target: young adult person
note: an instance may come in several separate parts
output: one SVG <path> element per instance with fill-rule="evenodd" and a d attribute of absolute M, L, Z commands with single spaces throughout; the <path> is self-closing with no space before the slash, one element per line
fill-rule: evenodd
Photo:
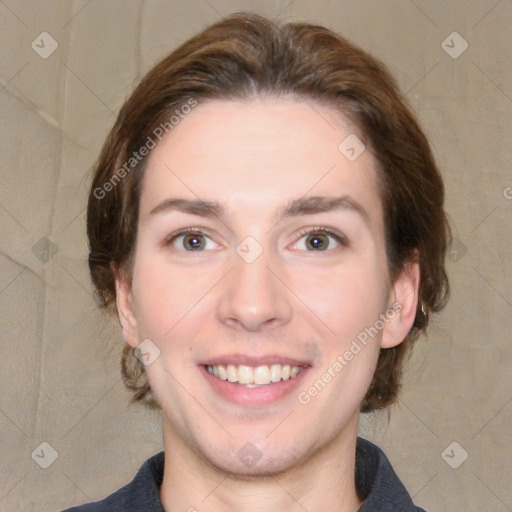
<path fill-rule="evenodd" d="M 327 28 L 304 23 L 277 24 L 254 14 L 238 13 L 220 20 L 180 46 L 147 74 L 123 106 L 97 163 L 88 205 L 89 267 L 100 305 L 118 315 L 126 344 L 122 358 L 122 375 L 135 400 L 162 411 L 164 450 L 146 461 L 132 482 L 99 502 L 75 507 L 69 511 L 328 511 L 347 512 L 418 511 L 381 449 L 358 436 L 359 414 L 386 407 L 397 398 L 404 356 L 428 323 L 429 315 L 442 309 L 449 294 L 444 259 L 450 234 L 445 214 L 443 184 L 426 138 L 384 65 Z"/>

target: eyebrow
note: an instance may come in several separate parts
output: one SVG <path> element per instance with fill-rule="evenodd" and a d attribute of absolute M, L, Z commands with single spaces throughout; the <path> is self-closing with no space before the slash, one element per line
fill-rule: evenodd
<path fill-rule="evenodd" d="M 367 212 L 361 204 L 349 196 L 345 195 L 336 197 L 320 196 L 316 196 L 304 197 L 292 200 L 277 212 L 276 217 L 280 220 L 291 217 L 296 217 L 302 215 L 324 213 L 339 210 L 346 210 L 355 212 L 363 219 L 366 224 L 370 225 L 370 218 Z M 150 215 L 154 215 L 173 210 L 180 211 L 186 213 L 206 217 L 214 217 L 223 218 L 226 209 L 219 202 L 198 199 L 194 200 L 179 198 L 167 198 L 150 211 Z"/>
<path fill-rule="evenodd" d="M 345 210 L 352 211 L 360 215 L 367 224 L 371 223 L 368 213 L 361 204 L 349 196 L 344 195 L 336 197 L 317 196 L 305 197 L 290 201 L 286 207 L 282 210 L 278 216 L 282 218 L 292 217 L 302 215 L 322 213 L 339 210 Z"/>
<path fill-rule="evenodd" d="M 178 198 L 167 198 L 150 211 L 150 215 L 154 215 L 172 210 L 175 210 L 190 214 L 208 217 L 214 217 L 212 216 L 222 217 L 226 209 L 218 203 L 213 201 L 197 200 L 193 200 Z"/>

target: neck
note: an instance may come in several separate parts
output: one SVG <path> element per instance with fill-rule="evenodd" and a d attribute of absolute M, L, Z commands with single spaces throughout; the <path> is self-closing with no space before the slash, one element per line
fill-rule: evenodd
<path fill-rule="evenodd" d="M 227 473 L 217 468 L 168 427 L 165 422 L 163 427 L 165 456 L 164 476 L 160 492 L 160 498 L 166 512 L 175 512 L 180 511 L 199 512 L 281 512 L 285 510 L 292 512 L 335 510 L 342 512 L 356 512 L 361 504 L 355 485 L 355 452 L 358 417 L 332 441 L 319 448 L 309 457 L 285 471 L 273 474 L 270 470 L 266 475 L 248 477 L 243 475 Z"/>

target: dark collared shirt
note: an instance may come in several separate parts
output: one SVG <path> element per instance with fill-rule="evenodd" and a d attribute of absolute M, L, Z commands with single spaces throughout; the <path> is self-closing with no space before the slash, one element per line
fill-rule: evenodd
<path fill-rule="evenodd" d="M 358 436 L 356 451 L 356 466 L 355 470 L 356 486 L 359 494 L 364 501 L 358 512 L 426 512 L 422 509 L 415 506 L 405 488 L 395 473 L 388 459 L 382 450 L 372 443 Z M 141 467 L 132 481 L 120 489 L 100 501 L 66 509 L 62 512 L 165 512 L 159 497 L 159 489 L 163 481 L 164 465 L 164 452 L 162 451 L 149 458 Z"/>

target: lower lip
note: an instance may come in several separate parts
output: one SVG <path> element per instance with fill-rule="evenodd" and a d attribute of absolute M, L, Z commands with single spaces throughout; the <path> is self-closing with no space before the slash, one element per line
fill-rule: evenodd
<path fill-rule="evenodd" d="M 265 386 L 249 388 L 224 380 L 218 378 L 208 372 L 205 366 L 201 365 L 200 370 L 206 379 L 211 385 L 216 393 L 225 399 L 236 404 L 248 407 L 263 407 L 277 402 L 293 392 L 299 385 L 310 368 L 303 368 L 299 374 L 294 378 L 270 384 Z"/>

